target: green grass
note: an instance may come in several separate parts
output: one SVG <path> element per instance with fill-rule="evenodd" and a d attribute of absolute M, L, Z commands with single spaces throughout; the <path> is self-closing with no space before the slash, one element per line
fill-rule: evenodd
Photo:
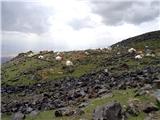
<path fill-rule="evenodd" d="M 112 97 L 108 97 L 92 99 L 91 98 L 90 103 L 85 109 L 84 107 L 85 114 L 84 114 L 81 116 L 65 117 L 67 116 L 63 117 L 55 117 L 54 115 L 54 111 L 52 110 L 42 112 L 41 111 L 39 115 L 33 118 L 32 118 L 29 116 L 27 116 L 25 120 L 77 120 L 81 118 L 81 119 L 84 118 L 88 120 L 91 120 L 92 118 L 92 114 L 94 109 L 99 106 L 109 103 L 113 101 L 117 101 L 121 103 L 122 107 L 123 105 L 127 105 L 129 100 L 134 99 L 135 97 L 134 98 L 135 92 L 134 94 L 134 89 L 129 89 L 127 90 L 115 90 L 112 92 L 113 96 Z M 137 99 L 141 101 L 142 103 L 151 102 L 155 103 L 155 100 L 150 96 L 148 95 L 144 95 L 146 96 L 141 96 L 136 98 Z M 146 115 L 142 112 L 136 117 L 129 117 L 129 120 L 143 120 L 145 116 Z M 9 120 L 10 116 L 2 116 L 3 119 L 1 120 Z"/>
<path fill-rule="evenodd" d="M 94 64 L 88 64 L 84 65 L 79 65 L 79 66 L 75 68 L 75 70 L 71 75 L 76 77 L 80 77 L 82 75 L 92 71 L 92 70 L 96 68 L 96 65 Z"/>
<path fill-rule="evenodd" d="M 155 49 L 160 48 L 160 39 L 156 38 L 158 39 L 147 39 L 143 40 L 145 39 L 136 41 L 134 40 L 127 41 L 123 43 L 122 44 L 122 45 L 120 44 L 122 43 L 118 44 L 121 46 L 123 45 L 123 46 L 128 47 L 133 47 L 137 49 L 141 49 L 146 47 L 144 46 L 147 46 L 152 49 Z M 114 47 L 116 47 L 115 45 Z"/>
<path fill-rule="evenodd" d="M 4 113 L 1 117 L 1 120 L 11 120 L 11 115 L 7 115 L 5 114 L 4 116 Z"/>
<path fill-rule="evenodd" d="M 152 49 L 156 49 L 160 48 L 160 40 L 144 40 L 146 41 L 141 41 L 132 43 L 127 46 L 133 47 L 137 49 L 141 49 L 146 47 L 144 46 L 147 46 Z"/>
<path fill-rule="evenodd" d="M 19 77 L 20 79 L 16 81 L 14 81 L 17 76 L 23 71 L 36 69 L 40 67 L 42 67 L 43 69 L 43 67 L 48 65 L 48 62 L 44 61 L 41 61 L 37 59 L 31 58 L 30 58 L 25 61 L 21 62 L 16 65 L 15 65 L 12 63 L 11 63 L 7 65 L 2 66 L 2 70 L 4 71 L 7 76 L 7 77 L 4 76 L 2 83 L 6 83 L 10 85 L 27 85 L 31 84 L 35 82 L 34 80 L 29 80 L 31 79 L 27 76 L 24 76 L 22 75 Z"/>
<path fill-rule="evenodd" d="M 22 61 L 18 63 L 15 66 L 14 62 L 11 62 L 3 65 L 2 68 L 2 75 L 3 81 L 2 79 L 2 84 L 15 85 L 30 85 L 40 81 L 35 80 L 31 80 L 30 75 L 35 75 L 33 74 L 38 73 L 37 68 L 42 68 L 43 71 L 46 71 L 47 74 L 46 75 L 47 80 L 53 80 L 61 78 L 68 76 L 80 77 L 81 76 L 84 74 L 89 72 L 93 70 L 96 66 L 96 65 L 91 63 L 87 64 L 79 63 L 73 66 L 74 67 L 74 71 L 73 73 L 69 73 L 65 72 L 65 70 L 61 67 L 65 64 L 62 62 L 58 62 L 54 60 L 53 59 L 53 63 L 52 63 L 45 61 L 39 60 L 35 58 L 27 58 L 27 60 L 26 61 Z M 22 71 L 31 71 L 29 70 L 35 71 L 34 73 L 25 75 L 21 74 L 20 76 L 20 73 L 22 73 Z M 15 81 L 15 77 L 16 79 L 18 75 L 20 79 Z M 6 72 L 4 73 L 8 76 L 4 76 L 3 72 Z M 63 74 L 58 73 L 60 72 L 63 72 Z M 53 70 L 50 70 L 51 69 Z"/>
<path fill-rule="evenodd" d="M 69 73 L 62 69 L 62 67 L 60 65 L 58 66 L 53 67 L 53 70 L 48 72 L 48 76 L 47 74 L 49 80 L 53 80 L 69 76 L 78 77 L 79 77 L 87 73 L 92 71 L 96 66 L 97 65 L 91 64 L 86 64 L 84 65 L 78 65 L 74 67 L 74 71 L 71 73 Z M 61 74 L 57 73 L 59 72 L 64 72 Z"/>
<path fill-rule="evenodd" d="M 45 111 L 40 113 L 38 116 L 34 117 L 27 116 L 25 120 L 53 120 L 53 111 L 49 110 L 51 111 Z"/>

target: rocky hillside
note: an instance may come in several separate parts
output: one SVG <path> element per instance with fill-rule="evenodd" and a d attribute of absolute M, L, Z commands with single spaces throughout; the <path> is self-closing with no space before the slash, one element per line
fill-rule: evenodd
<path fill-rule="evenodd" d="M 111 46 L 113 47 L 118 45 L 123 46 L 130 46 L 138 43 L 139 45 L 139 43 L 148 42 L 148 44 L 151 44 L 153 41 L 153 43 L 159 40 L 160 38 L 159 33 L 160 35 L 160 31 L 155 31 L 151 32 L 140 35 L 133 37 L 127 39 L 117 43 Z M 159 45 L 158 47 L 160 47 Z"/>
<path fill-rule="evenodd" d="M 16 120 L 16 119 L 21 120 L 23 119 L 28 120 L 71 120 L 71 119 L 75 120 L 79 119 L 84 120 L 90 120 L 92 119 L 97 120 L 101 119 L 106 120 L 120 120 L 124 119 L 135 120 L 159 120 L 160 116 L 160 94 L 159 90 L 160 80 L 160 31 L 155 31 L 131 38 L 118 43 L 108 48 L 90 50 L 80 51 L 59 52 L 49 51 L 43 51 L 36 53 L 30 51 L 26 53 L 21 53 L 10 61 L 2 65 L 2 86 L 1 90 L 2 96 L 2 104 L 1 109 L 2 115 L 2 119 L 7 120 L 11 119 Z"/>

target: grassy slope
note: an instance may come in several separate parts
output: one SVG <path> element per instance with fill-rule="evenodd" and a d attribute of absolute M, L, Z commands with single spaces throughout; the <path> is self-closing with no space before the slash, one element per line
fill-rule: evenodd
<path fill-rule="evenodd" d="M 2 72 L 5 71 L 7 76 L 7 77 L 4 78 L 4 81 L 1 82 L 4 83 L 2 82 L 12 85 L 17 85 L 24 84 L 28 85 L 35 82 L 35 81 L 30 79 L 29 76 L 28 74 L 28 76 L 24 75 L 20 75 L 20 74 L 22 71 L 31 70 L 48 65 L 48 62 L 42 61 L 32 58 L 29 58 L 25 61 L 21 62 L 17 64 L 14 64 L 14 62 L 9 63 L 4 65 L 3 67 L 2 65 Z M 15 81 L 13 80 L 16 79 L 16 77 L 18 77 L 19 75 L 19 80 Z M 3 73 L 2 74 L 3 76 Z"/>
<path fill-rule="evenodd" d="M 160 40 L 150 40 L 146 41 L 142 41 L 135 43 L 131 43 L 127 45 L 128 48 L 123 48 L 119 47 L 110 52 L 106 52 L 90 50 L 90 55 L 85 55 L 83 51 L 71 52 L 65 52 L 64 55 L 64 59 L 62 62 L 58 62 L 55 60 L 56 54 L 52 53 L 49 53 L 43 56 L 49 57 L 50 61 L 45 61 L 41 60 L 36 57 L 26 58 L 22 60 L 19 62 L 15 61 L 9 62 L 3 65 L 2 66 L 2 84 L 17 85 L 27 85 L 35 83 L 40 81 L 39 80 L 32 79 L 32 77 L 32 74 L 35 74 L 41 76 L 40 80 L 52 80 L 60 78 L 66 76 L 73 76 L 78 77 L 93 70 L 96 70 L 108 67 L 106 68 L 112 69 L 111 71 L 116 73 L 117 72 L 122 71 L 120 72 L 125 72 L 125 70 L 121 69 L 122 70 L 118 69 L 120 64 L 124 64 L 125 63 L 129 65 L 130 71 L 136 70 L 138 68 L 142 68 L 149 65 L 152 66 L 159 66 L 160 64 L 154 64 L 154 61 L 159 61 L 160 59 Z M 108 59 L 114 55 L 115 56 L 118 51 L 121 51 L 121 53 L 126 53 L 127 49 L 131 47 L 144 51 L 145 50 L 145 46 L 148 46 L 152 51 L 156 53 L 156 57 L 145 57 L 141 60 L 137 60 L 129 58 L 123 57 L 117 59 L 112 61 L 110 60 L 106 60 L 107 57 Z M 73 70 L 74 68 L 74 72 L 70 73 L 63 69 L 62 67 L 65 66 L 65 61 L 69 59 L 73 61 L 74 65 Z M 19 74 L 23 71 L 26 71 L 33 70 L 35 69 L 33 73 L 27 75 Z M 16 76 L 19 76 L 19 80 L 14 80 L 18 77 Z M 4 77 L 3 71 L 7 74 Z M 106 65 L 102 64 L 104 63 L 109 63 Z M 40 68 L 42 68 L 40 70 L 35 70 Z"/>
<path fill-rule="evenodd" d="M 9 62 L 6 64 L 2 65 L 2 84 L 17 85 L 26 85 L 33 84 L 40 81 L 33 79 L 33 80 L 31 79 L 32 75 L 36 74 L 40 75 L 42 80 L 52 80 L 66 76 L 71 76 L 78 77 L 88 72 L 89 72 L 95 68 L 96 68 L 96 64 L 92 63 L 89 63 L 87 64 L 82 62 L 82 63 L 75 61 L 72 62 L 75 64 L 73 68 L 75 70 L 71 73 L 68 72 L 62 68 L 65 64 L 65 62 L 66 58 L 64 61 L 60 62 L 55 61 L 55 59 L 51 62 L 49 62 L 37 59 L 38 58 L 32 57 L 34 58 L 28 58 L 27 60 L 17 63 L 17 61 Z M 29 74 L 23 75 L 22 71 L 34 71 Z M 64 57 L 69 58 L 68 54 Z M 20 79 L 16 80 L 14 80 L 18 77 Z M 5 71 L 6 76 L 3 74 Z M 59 73 L 62 72 L 64 73 Z M 83 61 L 85 62 L 85 60 Z"/>

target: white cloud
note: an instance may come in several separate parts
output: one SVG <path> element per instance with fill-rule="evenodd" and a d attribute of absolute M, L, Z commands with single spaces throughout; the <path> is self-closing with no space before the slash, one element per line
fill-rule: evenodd
<path fill-rule="evenodd" d="M 7 55 L 14 55 L 20 52 L 23 52 L 29 50 L 39 51 L 48 49 L 49 50 L 69 50 L 86 49 L 91 48 L 106 47 L 121 40 L 143 33 L 148 32 L 153 30 L 157 30 L 160 28 L 159 25 L 160 17 L 152 20 L 143 22 L 139 25 L 124 22 L 123 24 L 115 25 L 117 26 L 111 25 L 106 25 L 103 21 L 103 17 L 99 14 L 93 13 L 90 5 L 90 1 L 70 0 L 42 0 L 39 3 L 40 6 L 44 6 L 42 8 L 48 7 L 48 13 L 50 13 L 48 17 L 45 16 L 45 20 L 49 23 L 48 29 L 38 34 L 32 31 L 25 32 L 18 29 L 20 31 L 8 31 L 4 30 L 2 33 L 3 37 L 2 46 L 2 54 L 6 56 Z M 23 26 L 29 30 L 31 29 L 26 20 L 25 25 L 21 20 Z M 34 15 L 34 21 L 40 24 L 38 20 Z M 41 26 L 45 26 L 45 22 L 43 22 Z M 34 6 L 29 6 L 32 7 L 34 13 Z M 37 17 L 42 19 L 42 17 Z M 42 14 L 37 14 L 40 15 Z M 25 14 L 24 17 L 25 19 Z"/>

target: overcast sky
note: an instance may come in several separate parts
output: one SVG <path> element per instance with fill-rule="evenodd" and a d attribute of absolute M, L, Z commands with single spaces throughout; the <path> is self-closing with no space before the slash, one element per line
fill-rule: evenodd
<path fill-rule="evenodd" d="M 27 2 L 20 0 L 15 1 L 13 0 L 6 0 L 1 2 L 1 17 L 2 39 L 2 56 L 12 56 L 18 53 L 23 52 L 30 50 L 36 51 L 45 50 L 52 50 L 56 51 L 73 50 L 95 48 L 101 48 L 106 47 L 117 42 L 127 38 L 147 32 L 156 30 L 160 29 L 160 0 L 143 0 L 139 1 L 133 0 L 118 1 L 104 0 L 26 0 Z"/>

